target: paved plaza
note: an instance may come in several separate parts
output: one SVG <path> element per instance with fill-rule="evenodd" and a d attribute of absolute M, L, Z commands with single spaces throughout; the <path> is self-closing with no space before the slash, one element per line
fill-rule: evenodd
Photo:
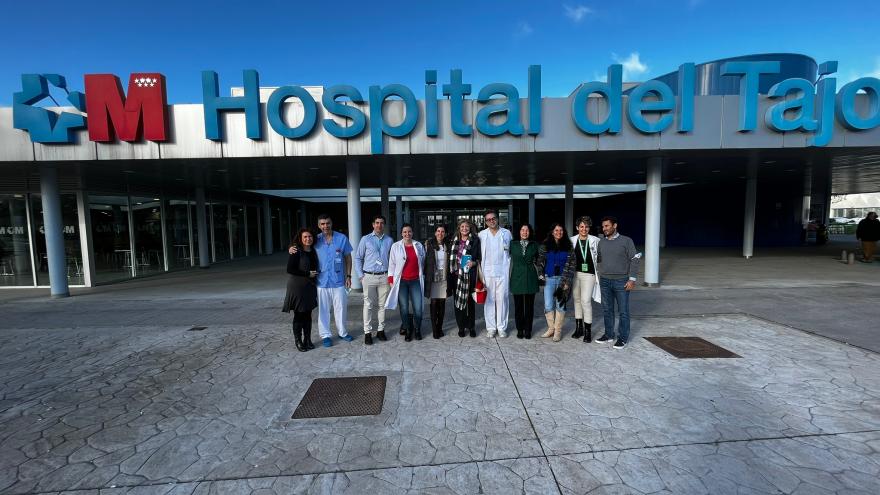
<path fill-rule="evenodd" d="M 363 346 L 360 296 L 353 293 L 349 302 L 350 343 L 335 339 L 333 348 L 297 353 L 289 332 L 289 316 L 279 312 L 285 279 L 283 254 L 93 289 L 74 290 L 70 299 L 49 300 L 44 291 L 0 291 L 0 492 L 7 494 L 60 493 L 80 494 L 347 493 L 647 494 L 880 493 L 880 341 L 877 337 L 880 264 L 843 266 L 824 254 L 781 252 L 747 261 L 718 252 L 681 251 L 664 257 L 662 289 L 639 289 L 633 296 L 633 336 L 625 350 L 570 339 L 571 321 L 563 341 L 487 338 L 483 326 L 477 338 L 458 338 L 448 304 L 444 339 L 433 340 L 427 319 L 424 341 L 407 343 L 398 335 L 399 317 L 391 312 L 389 341 Z M 386 375 L 384 406 L 380 415 L 296 420 L 290 418 L 314 378 Z M 740 356 L 726 359 L 678 359 L 644 337 L 699 336 Z"/>

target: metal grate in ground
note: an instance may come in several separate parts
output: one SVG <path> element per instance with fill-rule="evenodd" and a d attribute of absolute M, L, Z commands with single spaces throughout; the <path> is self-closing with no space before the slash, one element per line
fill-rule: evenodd
<path fill-rule="evenodd" d="M 698 337 L 643 337 L 648 341 L 677 358 L 740 358 L 740 356 L 730 351 Z"/>
<path fill-rule="evenodd" d="M 320 378 L 314 380 L 292 415 L 292 419 L 319 418 L 376 415 L 382 413 L 387 377 L 385 376 Z"/>

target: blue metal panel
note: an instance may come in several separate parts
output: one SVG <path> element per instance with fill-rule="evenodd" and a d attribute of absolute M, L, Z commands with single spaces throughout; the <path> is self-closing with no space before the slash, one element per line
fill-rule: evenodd
<path fill-rule="evenodd" d="M 817 79 L 818 64 L 814 59 L 805 55 L 785 53 L 771 53 L 767 54 L 758 54 L 727 58 L 696 65 L 695 69 L 696 77 L 695 94 L 699 96 L 704 95 L 740 95 L 740 76 L 721 76 L 721 68 L 724 63 L 735 62 L 780 61 L 780 71 L 776 74 L 761 75 L 758 91 L 761 94 L 767 94 L 771 86 L 790 78 L 802 78 L 815 83 Z M 680 93 L 678 71 L 654 78 L 668 85 L 676 96 Z"/>

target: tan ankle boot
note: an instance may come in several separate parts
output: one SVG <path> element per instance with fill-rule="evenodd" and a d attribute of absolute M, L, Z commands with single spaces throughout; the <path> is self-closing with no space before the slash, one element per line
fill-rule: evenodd
<path fill-rule="evenodd" d="M 553 337 L 553 342 L 558 342 L 561 340 L 562 328 L 564 324 L 565 316 L 565 312 L 559 311 L 555 311 L 555 321 Z"/>
<path fill-rule="evenodd" d="M 555 312 L 551 311 L 551 312 L 544 313 L 547 321 L 548 327 L 547 331 L 540 336 L 543 338 L 548 338 L 554 335 L 555 321 Z"/>

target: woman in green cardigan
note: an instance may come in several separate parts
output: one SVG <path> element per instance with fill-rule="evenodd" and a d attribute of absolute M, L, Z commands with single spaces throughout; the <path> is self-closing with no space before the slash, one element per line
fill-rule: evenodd
<path fill-rule="evenodd" d="M 532 226 L 524 223 L 519 230 L 519 242 L 513 241 L 510 246 L 511 267 L 510 282 L 510 290 L 514 297 L 515 317 L 517 332 L 517 338 L 531 339 L 534 312 L 534 305 L 535 295 L 538 291 L 538 275 L 537 264 L 540 244 L 534 241 L 534 232 Z"/>

